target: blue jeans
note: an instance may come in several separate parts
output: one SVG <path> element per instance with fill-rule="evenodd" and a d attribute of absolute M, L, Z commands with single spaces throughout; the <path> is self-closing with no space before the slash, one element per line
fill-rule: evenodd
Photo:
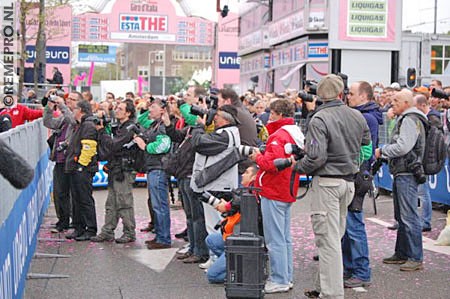
<path fill-rule="evenodd" d="M 187 232 L 190 244 L 189 252 L 190 252 L 197 256 L 208 256 L 209 254 L 208 249 L 205 242 L 205 239 L 208 235 L 206 230 L 203 206 L 201 201 L 197 199 L 195 194 L 190 186 L 190 178 L 184 178 L 178 180 L 178 186 L 182 196 L 185 214 L 186 214 L 187 224 Z"/>
<path fill-rule="evenodd" d="M 210 267 L 207 272 L 207 278 L 210 283 L 222 283 L 225 281 L 226 273 L 226 266 L 225 247 L 225 243 L 221 233 L 214 233 L 209 235 L 208 235 L 206 239 L 206 243 L 209 248 L 218 258 Z"/>
<path fill-rule="evenodd" d="M 342 250 L 344 270 L 345 276 L 350 275 L 364 281 L 370 281 L 371 277 L 371 271 L 369 261 L 369 253 L 367 237 L 364 220 L 364 215 L 362 212 L 358 213 L 349 211 L 346 220 L 346 230 L 342 240 Z"/>
<path fill-rule="evenodd" d="M 156 240 L 158 243 L 165 244 L 171 244 L 170 229 L 170 212 L 168 200 L 168 179 L 166 173 L 162 170 L 152 170 L 147 174 L 148 188 L 151 196 L 151 200 L 154 212 L 156 217 L 156 221 L 154 221 L 155 226 Z"/>
<path fill-rule="evenodd" d="M 428 177 L 426 183 L 418 185 L 418 196 L 421 202 L 422 210 L 422 228 L 431 228 L 432 206 L 431 198 L 430 193 L 429 184 Z"/>
<path fill-rule="evenodd" d="M 261 208 L 263 219 L 263 227 L 265 240 L 268 250 L 271 272 L 269 278 L 273 282 L 286 285 L 293 280 L 293 269 L 292 246 L 292 241 L 290 232 L 291 212 L 291 203 L 287 203 L 262 197 L 261 198 Z"/>
<path fill-rule="evenodd" d="M 394 216 L 399 225 L 397 232 L 397 236 L 395 248 L 395 253 L 397 257 L 415 261 L 423 261 L 422 229 L 421 218 L 418 211 L 418 192 L 417 194 L 418 185 L 413 176 L 414 175 L 402 175 L 394 177 L 393 188 Z"/>

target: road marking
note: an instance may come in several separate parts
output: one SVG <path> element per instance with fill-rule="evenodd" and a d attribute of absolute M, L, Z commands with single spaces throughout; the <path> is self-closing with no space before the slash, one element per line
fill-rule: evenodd
<path fill-rule="evenodd" d="M 443 254 L 450 255 L 450 246 L 438 246 L 434 245 L 436 241 L 432 239 L 426 237 L 422 237 L 423 243 L 423 248 L 427 250 Z M 385 227 L 391 226 L 393 224 L 384 221 L 377 218 L 365 218 L 368 220 L 374 223 L 381 225 Z"/>
<path fill-rule="evenodd" d="M 127 250 L 123 251 L 123 254 L 136 261 L 144 265 L 157 272 L 163 272 L 175 255 L 178 248 L 173 248 L 157 250 L 148 250 L 146 247 L 145 249 L 141 249 Z"/>

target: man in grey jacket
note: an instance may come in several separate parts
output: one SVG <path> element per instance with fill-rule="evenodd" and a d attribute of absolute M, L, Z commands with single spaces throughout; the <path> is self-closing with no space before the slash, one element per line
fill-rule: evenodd
<path fill-rule="evenodd" d="M 391 257 L 383 259 L 383 263 L 390 264 L 401 264 L 400 271 L 415 271 L 423 269 L 423 256 L 422 229 L 421 218 L 418 212 L 417 202 L 418 196 L 418 182 L 422 174 L 423 177 L 423 167 L 421 163 L 424 154 L 425 144 L 425 130 L 419 116 L 427 119 L 426 115 L 414 106 L 413 97 L 413 93 L 408 90 L 404 89 L 395 95 L 392 104 L 393 112 L 399 118 L 393 130 L 390 144 L 385 145 L 381 148 L 377 148 L 375 152 L 375 158 L 388 159 L 390 172 L 394 177 L 393 188 L 394 215 L 399 226 L 397 232 L 397 236 L 395 248 L 395 252 Z"/>
<path fill-rule="evenodd" d="M 70 192 L 70 175 L 64 172 L 64 168 L 66 157 L 66 149 L 71 139 L 76 121 L 72 112 L 78 101 L 82 99 L 82 95 L 77 92 L 70 92 L 65 102 L 62 97 L 57 97 L 48 101 L 44 111 L 43 120 L 44 126 L 55 131 L 56 139 L 52 149 L 50 159 L 56 162 L 53 172 L 53 191 L 55 207 L 58 220 L 55 228 L 50 231 L 53 233 L 63 232 L 69 228 L 69 221 L 71 209 Z M 62 113 L 58 117 L 54 117 L 53 113 L 56 108 Z M 46 98 L 50 100 L 50 94 L 56 93 L 56 88 L 47 93 Z"/>
<path fill-rule="evenodd" d="M 362 145 L 369 145 L 371 141 L 369 129 L 365 120 L 360 112 L 347 106 L 340 100 L 344 87 L 342 79 L 335 75 L 326 75 L 318 85 L 317 94 L 323 102 L 315 111 L 310 120 L 306 137 L 305 148 L 306 155 L 293 166 L 295 171 L 313 176 L 311 186 L 308 195 L 311 200 L 311 220 L 320 257 L 319 264 L 319 271 L 315 283 L 315 290 L 305 292 L 306 296 L 313 298 L 344 298 L 341 239 L 345 231 L 347 208 L 353 198 L 355 189 L 354 184 L 355 174 L 359 171 L 360 161 L 360 149 Z"/>

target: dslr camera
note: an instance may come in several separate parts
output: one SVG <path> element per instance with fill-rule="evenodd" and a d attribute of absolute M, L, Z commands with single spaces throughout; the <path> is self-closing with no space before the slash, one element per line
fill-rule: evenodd
<path fill-rule="evenodd" d="M 424 172 L 423 165 L 418 161 L 415 162 L 409 165 L 409 169 L 412 173 L 418 185 L 419 184 L 423 184 L 426 182 L 427 178 L 427 177 Z"/>
<path fill-rule="evenodd" d="M 450 96 L 450 94 L 447 93 L 442 90 L 441 90 L 434 88 L 433 87 L 431 94 L 431 96 L 436 98 L 443 99 L 448 99 Z"/>
<path fill-rule="evenodd" d="M 298 96 L 298 97 L 302 99 L 302 101 L 309 102 L 313 102 L 315 97 L 317 93 L 317 82 L 312 80 L 304 80 L 303 83 L 304 87 L 305 85 L 305 90 L 303 90 L 299 91 Z"/>
<path fill-rule="evenodd" d="M 130 125 L 126 127 L 127 131 L 132 132 L 139 137 L 140 137 L 144 140 L 146 140 L 146 138 L 144 134 L 142 132 L 139 126 L 135 124 L 130 124 Z M 124 148 L 129 149 L 133 147 L 136 143 L 134 140 L 131 140 L 131 141 L 123 145 Z"/>
<path fill-rule="evenodd" d="M 214 89 L 211 89 L 209 97 L 201 98 L 200 101 L 204 101 L 208 104 L 208 109 L 204 109 L 201 107 L 197 105 L 192 105 L 190 110 L 191 114 L 196 115 L 202 117 L 207 114 L 206 123 L 207 127 L 208 126 L 212 124 L 213 120 L 218 108 L 218 99 L 217 94 L 218 90 Z"/>
<path fill-rule="evenodd" d="M 253 153 L 255 149 L 258 149 L 261 153 L 265 153 L 264 152 L 266 148 L 266 145 L 264 144 L 259 147 L 258 148 L 250 146 L 242 145 L 239 146 L 238 149 L 240 155 L 245 156 L 249 156 Z"/>
<path fill-rule="evenodd" d="M 287 154 L 292 154 L 294 158 L 295 161 L 297 161 L 304 157 L 305 153 L 304 150 L 295 144 L 286 143 L 284 147 L 286 155 Z M 287 158 L 278 158 L 273 161 L 274 165 L 277 169 L 279 171 L 281 171 L 291 166 L 293 164 L 292 163 L 291 159 Z"/>
<path fill-rule="evenodd" d="M 101 125 L 105 126 L 111 123 L 111 118 L 106 116 L 106 114 L 104 114 L 101 116 L 100 117 L 96 114 L 91 117 L 93 118 L 91 118 L 95 125 Z"/>

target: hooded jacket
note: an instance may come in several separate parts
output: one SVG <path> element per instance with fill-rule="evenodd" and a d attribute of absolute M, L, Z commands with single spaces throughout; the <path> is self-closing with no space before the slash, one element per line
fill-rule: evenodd
<path fill-rule="evenodd" d="M 372 102 L 367 103 L 353 108 L 361 112 L 366 120 L 368 126 L 370 131 L 372 142 L 372 156 L 376 150 L 374 149 L 378 147 L 379 137 L 379 126 L 383 124 L 383 115 L 379 107 L 376 103 Z"/>
<path fill-rule="evenodd" d="M 284 118 L 279 121 L 270 124 L 273 130 L 277 123 L 282 125 L 279 129 L 269 136 L 264 153 L 256 157 L 256 162 L 260 168 L 257 175 L 254 187 L 261 188 L 260 196 L 270 199 L 288 203 L 295 202 L 295 197 L 291 195 L 290 188 L 290 184 L 292 169 L 289 167 L 281 171 L 278 171 L 273 162 L 275 159 L 282 158 L 289 158 L 292 154 L 286 154 L 284 147 L 286 143 L 295 144 L 301 148 L 304 148 L 304 137 L 299 127 L 294 125 L 294 119 L 290 118 Z M 299 182 L 298 178 L 298 174 L 295 175 L 293 190 L 298 190 L 298 186 Z"/>

